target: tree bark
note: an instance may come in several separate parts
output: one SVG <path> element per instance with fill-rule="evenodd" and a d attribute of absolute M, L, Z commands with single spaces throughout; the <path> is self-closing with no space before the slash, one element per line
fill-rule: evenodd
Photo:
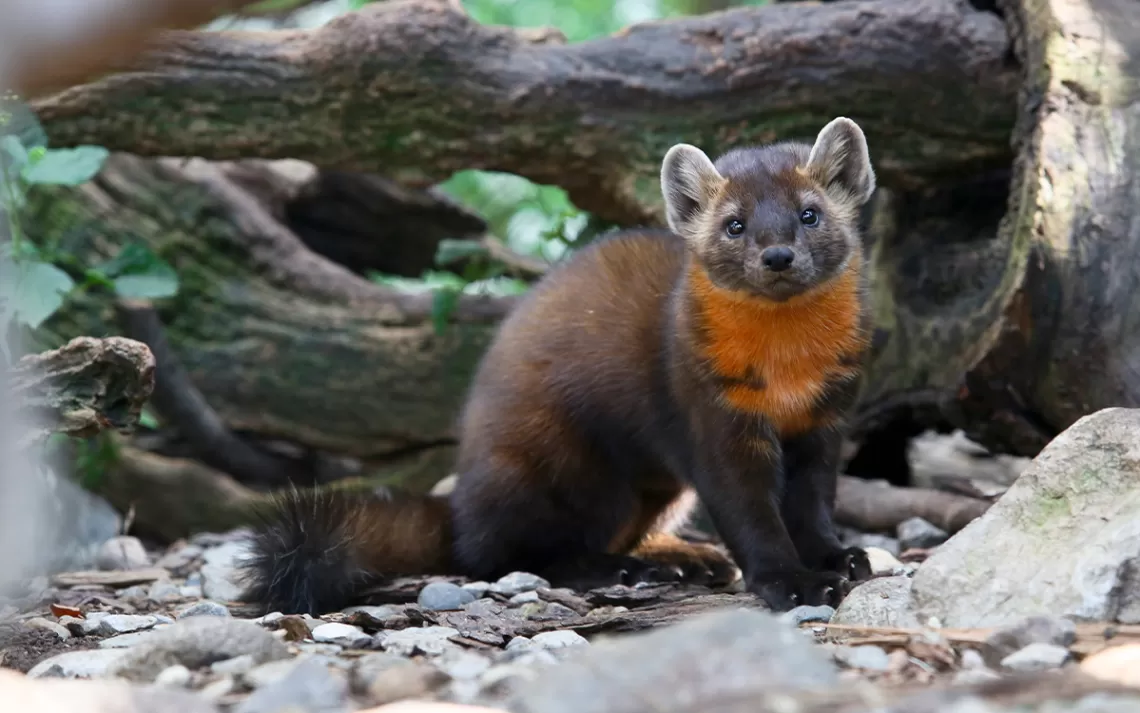
<path fill-rule="evenodd" d="M 1137 308 L 1136 266 L 1140 259 L 1140 35 L 1136 3 L 1131 0 L 1003 0 L 1002 4 L 1026 75 L 1014 141 L 1017 151 L 1009 207 L 998 237 L 1015 268 L 999 292 L 1001 310 L 988 330 L 977 360 L 967 372 L 958 420 L 972 437 L 984 443 L 1003 442 L 1022 454 L 1033 455 L 1055 435 L 1086 414 L 1111 406 L 1140 407 L 1140 312 Z"/>
<path fill-rule="evenodd" d="M 102 339 L 79 337 L 54 350 L 23 357 L 10 372 L 12 397 L 20 415 L 16 422 L 34 427 L 16 439 L 18 444 L 27 445 L 40 440 L 53 432 L 79 437 L 90 437 L 105 429 L 130 430 L 137 424 L 142 408 L 154 387 L 155 360 L 145 344 L 117 337 Z"/>
<path fill-rule="evenodd" d="M 611 37 L 569 45 L 545 35 L 477 24 L 449 0 L 396 0 L 365 7 L 314 30 L 258 33 L 173 32 L 119 74 L 45 98 L 34 105 L 55 144 L 93 143 L 142 155 L 189 155 L 215 159 L 298 158 L 328 170 L 379 171 L 408 184 L 429 185 L 467 167 L 507 171 L 566 188 L 576 205 L 615 223 L 660 222 L 659 162 L 669 146 L 682 139 L 715 153 L 743 143 L 789 138 L 810 139 L 830 118 L 848 114 L 864 127 L 882 184 L 898 188 L 922 186 L 1009 163 L 1017 81 L 1004 28 L 996 14 L 975 11 L 965 0 L 853 0 L 847 3 L 776 5 L 633 26 Z"/>

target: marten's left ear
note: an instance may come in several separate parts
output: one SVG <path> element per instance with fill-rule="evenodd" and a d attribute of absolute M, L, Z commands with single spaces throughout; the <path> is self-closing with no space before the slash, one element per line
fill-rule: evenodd
<path fill-rule="evenodd" d="M 840 117 L 833 120 L 819 132 L 808 161 L 807 170 L 829 190 L 839 190 L 861 205 L 869 200 L 875 188 L 875 176 L 871 164 L 867 145 L 863 132 L 855 122 L 845 117 Z"/>
<path fill-rule="evenodd" d="M 724 180 L 706 154 L 695 146 L 683 143 L 674 145 L 666 154 L 662 163 L 660 177 L 668 224 L 671 230 L 685 237 L 689 237 L 702 209 L 713 199 Z"/>

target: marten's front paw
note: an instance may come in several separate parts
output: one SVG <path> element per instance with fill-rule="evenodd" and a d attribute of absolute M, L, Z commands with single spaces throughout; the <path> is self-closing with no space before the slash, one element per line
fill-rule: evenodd
<path fill-rule="evenodd" d="M 674 565 L 652 562 L 636 557 L 601 553 L 579 557 L 570 561 L 561 562 L 546 569 L 541 574 L 556 587 L 564 587 L 579 591 L 588 591 L 592 589 L 620 585 L 632 586 L 642 582 L 658 583 L 679 581 L 683 577 L 680 568 Z"/>
<path fill-rule="evenodd" d="M 832 553 L 826 556 L 823 561 L 823 570 L 837 573 L 852 581 L 859 581 L 871 578 L 872 572 L 868 556 L 864 549 L 859 547 L 849 547 Z"/>
<path fill-rule="evenodd" d="M 773 611 L 786 611 L 801 605 L 817 606 L 822 604 L 837 608 L 850 589 L 850 583 L 843 576 L 830 572 L 815 572 L 808 570 L 798 569 L 794 570 L 760 572 L 749 577 L 748 590 L 762 598 Z"/>

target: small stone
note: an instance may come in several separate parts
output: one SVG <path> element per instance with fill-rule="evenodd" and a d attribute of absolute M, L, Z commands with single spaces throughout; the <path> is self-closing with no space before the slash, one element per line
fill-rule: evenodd
<path fill-rule="evenodd" d="M 62 640 L 70 639 L 72 635 L 67 628 L 60 624 L 40 617 L 36 617 L 28 620 L 24 622 L 25 626 L 47 630 L 53 632 Z"/>
<path fill-rule="evenodd" d="M 318 626 L 312 630 L 312 637 L 314 641 L 319 643 L 334 644 L 348 648 L 357 648 L 366 646 L 371 640 L 370 636 L 364 633 L 360 627 L 339 623 L 326 623 Z"/>
<path fill-rule="evenodd" d="M 488 591 L 508 596 L 512 596 L 527 591 L 551 587 L 550 582 L 536 575 L 525 572 L 516 571 L 504 576 L 488 587 Z"/>
<path fill-rule="evenodd" d="M 303 642 L 297 642 L 294 645 L 300 653 L 315 656 L 336 656 L 342 652 L 345 647 L 340 645 L 329 643 Z M 370 636 L 368 641 L 371 642 Z"/>
<path fill-rule="evenodd" d="M 96 649 L 92 650 L 67 652 L 46 659 L 36 664 L 26 675 L 30 678 L 53 677 L 76 678 L 94 678 L 106 676 L 114 664 L 123 657 L 125 651 L 117 649 Z"/>
<path fill-rule="evenodd" d="M 986 668 L 986 664 L 984 658 L 977 650 L 971 649 L 965 649 L 961 654 L 960 664 L 963 669 L 981 669 Z"/>
<path fill-rule="evenodd" d="M 134 647 L 146 639 L 154 636 L 156 632 L 152 630 L 144 630 L 111 637 L 104 639 L 98 643 L 100 648 L 108 649 L 113 648 L 125 649 Z"/>
<path fill-rule="evenodd" d="M 432 663 L 454 680 L 465 680 L 477 678 L 492 666 L 491 661 L 485 656 L 464 649 L 454 649 L 446 652 Z"/>
<path fill-rule="evenodd" d="M 382 705 L 403 699 L 423 697 L 449 681 L 448 675 L 433 665 L 416 661 L 386 668 L 377 673 L 367 686 L 367 695 L 376 705 Z"/>
<path fill-rule="evenodd" d="M 806 622 L 821 622 L 825 623 L 829 622 L 835 613 L 835 609 L 827 605 L 813 606 L 801 605 L 781 614 L 781 618 L 790 622 L 796 626 Z"/>
<path fill-rule="evenodd" d="M 201 570 L 202 582 L 202 590 L 205 596 L 211 599 L 225 601 L 239 601 L 244 593 L 241 570 L 250 551 L 248 542 L 231 542 L 206 550 L 203 555 L 205 562 Z"/>
<path fill-rule="evenodd" d="M 268 662 L 255 667 L 242 674 L 242 680 L 252 688 L 257 688 L 274 683 L 288 676 L 302 659 L 292 658 Z"/>
<path fill-rule="evenodd" d="M 1042 643 L 1033 643 L 1002 659 L 1001 666 L 1007 670 L 1021 672 L 1041 671 L 1058 668 L 1068 661 L 1070 655 L 1068 649 L 1054 644 Z"/>
<path fill-rule="evenodd" d="M 898 557 L 902 550 L 899 541 L 895 538 L 884 535 L 872 533 L 859 533 L 846 539 L 847 546 L 857 546 L 862 547 L 866 550 L 875 549 L 880 549 L 890 554 L 894 557 Z"/>
<path fill-rule="evenodd" d="M 965 686 L 977 684 L 999 679 L 1000 675 L 993 671 L 987 668 L 958 670 L 952 677 L 952 683 Z"/>
<path fill-rule="evenodd" d="M 898 628 L 919 628 L 919 621 L 910 609 L 912 578 L 904 576 L 873 578 L 856 586 L 844 597 L 830 623 L 835 624 Z"/>
<path fill-rule="evenodd" d="M 306 659 L 298 662 L 289 675 L 256 689 L 249 697 L 233 708 L 234 713 L 283 713 L 287 711 L 311 711 L 315 713 L 340 713 L 348 711 L 348 683 L 341 674 L 316 661 Z"/>
<path fill-rule="evenodd" d="M 166 668 L 156 677 L 154 682 L 156 685 L 175 688 L 181 688 L 188 687 L 191 681 L 192 675 L 189 669 L 181 665 L 175 665 Z"/>
<path fill-rule="evenodd" d="M 1042 616 L 1031 616 L 992 632 L 985 640 L 982 653 L 988 665 L 997 667 L 1003 659 L 1033 643 L 1042 643 L 1051 644 L 1061 647 L 1068 647 L 1076 641 L 1076 631 L 1074 622 L 1066 618 Z"/>
<path fill-rule="evenodd" d="M 887 671 L 890 666 L 890 660 L 888 655 L 882 648 L 872 645 L 862 645 L 858 646 L 837 646 L 832 653 L 836 661 L 850 668 L 874 671 Z"/>
<path fill-rule="evenodd" d="M 253 619 L 253 623 L 263 626 L 270 626 L 286 617 L 282 612 L 272 612 L 260 617 Z"/>
<path fill-rule="evenodd" d="M 935 547 L 946 541 L 949 537 L 948 533 L 922 518 L 914 516 L 898 524 L 896 531 L 902 551 L 913 548 L 926 549 Z"/>
<path fill-rule="evenodd" d="M 895 555 L 884 549 L 876 547 L 868 547 L 864 549 L 867 554 L 870 566 L 873 575 L 885 575 L 892 576 L 904 574 L 906 570 L 905 565 L 897 559 Z"/>
<path fill-rule="evenodd" d="M 201 547 L 193 545 L 187 545 L 175 550 L 169 551 L 160 558 L 156 564 L 159 567 L 169 570 L 179 570 L 190 564 L 196 559 L 202 555 L 203 551 Z"/>
<path fill-rule="evenodd" d="M 231 675 L 242 675 L 252 670 L 256 664 L 252 655 L 248 654 L 244 654 L 239 656 L 212 663 L 209 668 L 213 673 Z"/>
<path fill-rule="evenodd" d="M 211 701 L 216 701 L 232 693 L 236 688 L 236 683 L 234 678 L 230 676 L 225 676 L 205 686 L 198 691 L 199 695 Z"/>
<path fill-rule="evenodd" d="M 433 611 L 457 610 L 476 599 L 475 594 L 451 582 L 438 581 L 429 583 L 421 590 L 417 602 L 422 609 Z"/>
<path fill-rule="evenodd" d="M 388 653 L 381 653 L 377 652 L 364 655 L 357 660 L 352 668 L 351 677 L 352 690 L 358 694 L 365 694 L 372 682 L 383 672 L 391 668 L 411 665 L 408 659 Z"/>
<path fill-rule="evenodd" d="M 150 560 L 143 545 L 137 538 L 130 536 L 118 536 L 105 541 L 100 547 L 96 556 L 96 566 L 101 570 L 129 570 L 146 568 L 150 566 Z"/>
<path fill-rule="evenodd" d="M 123 634 L 151 628 L 160 621 L 155 616 L 145 615 L 109 615 L 100 619 L 98 624 L 97 633 L 109 636 L 117 634 Z"/>
<path fill-rule="evenodd" d="M 532 637 L 531 641 L 534 645 L 544 649 L 556 649 L 575 646 L 589 646 L 589 641 L 576 632 L 568 630 L 560 631 L 548 631 L 537 634 Z"/>
<path fill-rule="evenodd" d="M 200 599 L 203 595 L 203 588 L 199 585 L 187 585 L 179 588 L 179 594 L 180 598 L 191 599 Z"/>
<path fill-rule="evenodd" d="M 148 590 L 140 585 L 136 585 L 116 591 L 118 598 L 137 599 L 145 598 L 148 594 Z"/>
<path fill-rule="evenodd" d="M 382 631 L 376 636 L 385 651 L 404 656 L 412 656 L 418 653 L 429 655 L 440 655 L 445 650 L 457 646 L 448 638 L 459 635 L 458 630 L 449 627 L 437 626 L 420 627 L 391 631 Z"/>
<path fill-rule="evenodd" d="M 515 636 L 509 641 L 505 647 L 506 651 L 517 651 L 530 650 L 534 648 L 534 645 L 530 638 L 523 636 Z"/>
<path fill-rule="evenodd" d="M 189 617 L 200 616 L 230 617 L 231 613 L 227 607 L 219 603 L 208 600 L 203 600 L 184 608 L 176 613 L 176 618 L 181 619 Z"/>
<path fill-rule="evenodd" d="M 513 596 L 509 599 L 509 603 L 517 606 L 529 603 L 536 603 L 540 601 L 537 591 L 530 591 L 522 592 Z"/>
<path fill-rule="evenodd" d="M 472 593 L 477 599 L 483 597 L 490 588 L 490 584 L 484 581 L 477 581 L 463 584 L 461 588 Z"/>

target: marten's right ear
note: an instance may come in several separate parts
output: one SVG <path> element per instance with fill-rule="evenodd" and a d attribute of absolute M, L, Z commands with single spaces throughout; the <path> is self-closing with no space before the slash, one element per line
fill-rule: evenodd
<path fill-rule="evenodd" d="M 719 188 L 725 181 L 706 154 L 694 146 L 687 144 L 676 144 L 668 151 L 663 160 L 660 177 L 668 225 L 676 233 L 685 235 L 702 207 L 712 200 Z"/>

